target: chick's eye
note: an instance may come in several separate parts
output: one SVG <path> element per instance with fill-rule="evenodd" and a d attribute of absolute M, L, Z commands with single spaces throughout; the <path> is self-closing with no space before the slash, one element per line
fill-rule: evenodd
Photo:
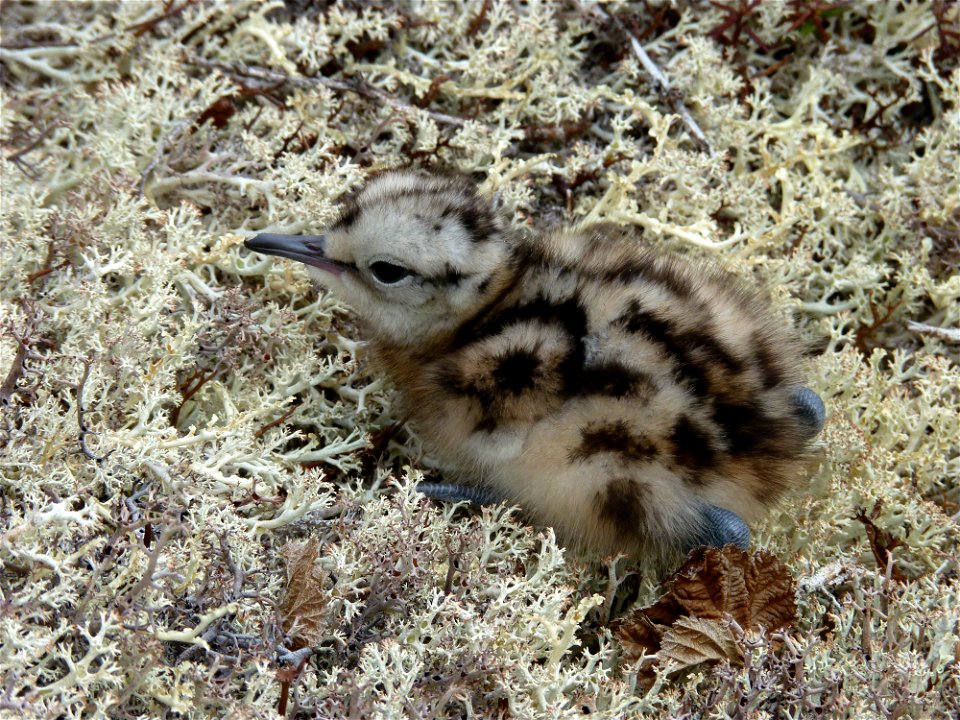
<path fill-rule="evenodd" d="M 371 264 L 370 269 L 375 279 L 384 284 L 395 284 L 413 273 L 405 267 L 383 261 L 379 261 Z"/>

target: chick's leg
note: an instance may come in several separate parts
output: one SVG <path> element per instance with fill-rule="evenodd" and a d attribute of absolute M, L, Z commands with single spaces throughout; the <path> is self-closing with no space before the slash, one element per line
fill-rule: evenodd
<path fill-rule="evenodd" d="M 435 483 L 421 483 L 417 486 L 417 490 L 432 499 L 450 502 L 466 502 L 480 506 L 495 505 L 505 501 L 502 497 L 488 489 L 459 484 Z"/>

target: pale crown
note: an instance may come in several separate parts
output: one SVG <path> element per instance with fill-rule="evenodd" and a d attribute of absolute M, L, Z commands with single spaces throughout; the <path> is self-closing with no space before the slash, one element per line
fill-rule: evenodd
<path fill-rule="evenodd" d="M 375 333 L 402 344 L 421 342 L 436 334 L 452 331 L 480 307 L 509 260 L 510 242 L 501 222 L 470 183 L 458 177 L 426 177 L 410 172 L 384 174 L 373 181 L 345 208 L 339 221 L 325 233 L 325 258 L 346 269 L 335 273 L 324 267 L 310 267 L 312 277 L 353 307 Z"/>

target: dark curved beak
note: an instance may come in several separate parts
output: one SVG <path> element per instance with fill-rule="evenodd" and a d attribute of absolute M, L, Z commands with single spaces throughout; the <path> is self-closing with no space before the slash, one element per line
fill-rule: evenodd
<path fill-rule="evenodd" d="M 298 261 L 317 268 L 339 275 L 348 269 L 350 265 L 327 258 L 325 250 L 325 236 L 319 235 L 289 235 L 270 233 L 262 233 L 245 240 L 244 244 L 249 249 L 262 254 L 273 255 Z"/>

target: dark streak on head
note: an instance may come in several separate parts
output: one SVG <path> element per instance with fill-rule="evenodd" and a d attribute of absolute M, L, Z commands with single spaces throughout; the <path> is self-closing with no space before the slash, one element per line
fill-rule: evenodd
<path fill-rule="evenodd" d="M 436 190 L 429 186 L 417 186 L 413 187 L 403 187 L 394 189 L 393 191 L 378 198 L 378 201 L 382 203 L 409 197 L 422 197 L 436 194 Z"/>
<path fill-rule="evenodd" d="M 523 350 L 516 350 L 499 358 L 497 365 L 492 374 L 493 378 L 500 390 L 515 395 L 536 386 L 536 374 L 540 364 L 540 360 L 534 352 Z"/>
<path fill-rule="evenodd" d="M 338 219 L 334 224 L 331 229 L 345 231 L 350 229 L 356 222 L 359 218 L 362 209 L 358 203 L 351 201 L 344 206 Z"/>
<path fill-rule="evenodd" d="M 433 282 L 439 285 L 458 286 L 466 278 L 470 275 L 461 272 L 448 263 L 446 266 L 443 274 L 433 279 Z"/>
<path fill-rule="evenodd" d="M 625 421 L 620 420 L 610 423 L 591 423 L 581 429 L 581 443 L 569 453 L 570 461 L 584 461 L 597 454 L 604 453 L 614 453 L 628 461 L 649 460 L 657 455 L 657 448 L 645 437 L 633 434 Z"/>
<path fill-rule="evenodd" d="M 634 538 L 641 534 L 646 522 L 646 490 L 643 485 L 629 478 L 614 478 L 609 480 L 605 488 L 596 494 L 595 501 L 597 514 L 611 525 L 623 536 Z"/>
<path fill-rule="evenodd" d="M 670 436 L 670 441 L 674 451 L 675 460 L 680 466 L 694 470 L 700 470 L 710 468 L 716 462 L 717 451 L 709 434 L 699 427 L 687 415 L 681 415 L 677 421 Z M 697 476 L 692 476 L 693 482 L 697 481 Z"/>
<path fill-rule="evenodd" d="M 490 285 L 492 279 L 492 275 L 485 278 L 478 284 L 477 289 L 478 294 L 482 295 L 485 294 Z"/>

